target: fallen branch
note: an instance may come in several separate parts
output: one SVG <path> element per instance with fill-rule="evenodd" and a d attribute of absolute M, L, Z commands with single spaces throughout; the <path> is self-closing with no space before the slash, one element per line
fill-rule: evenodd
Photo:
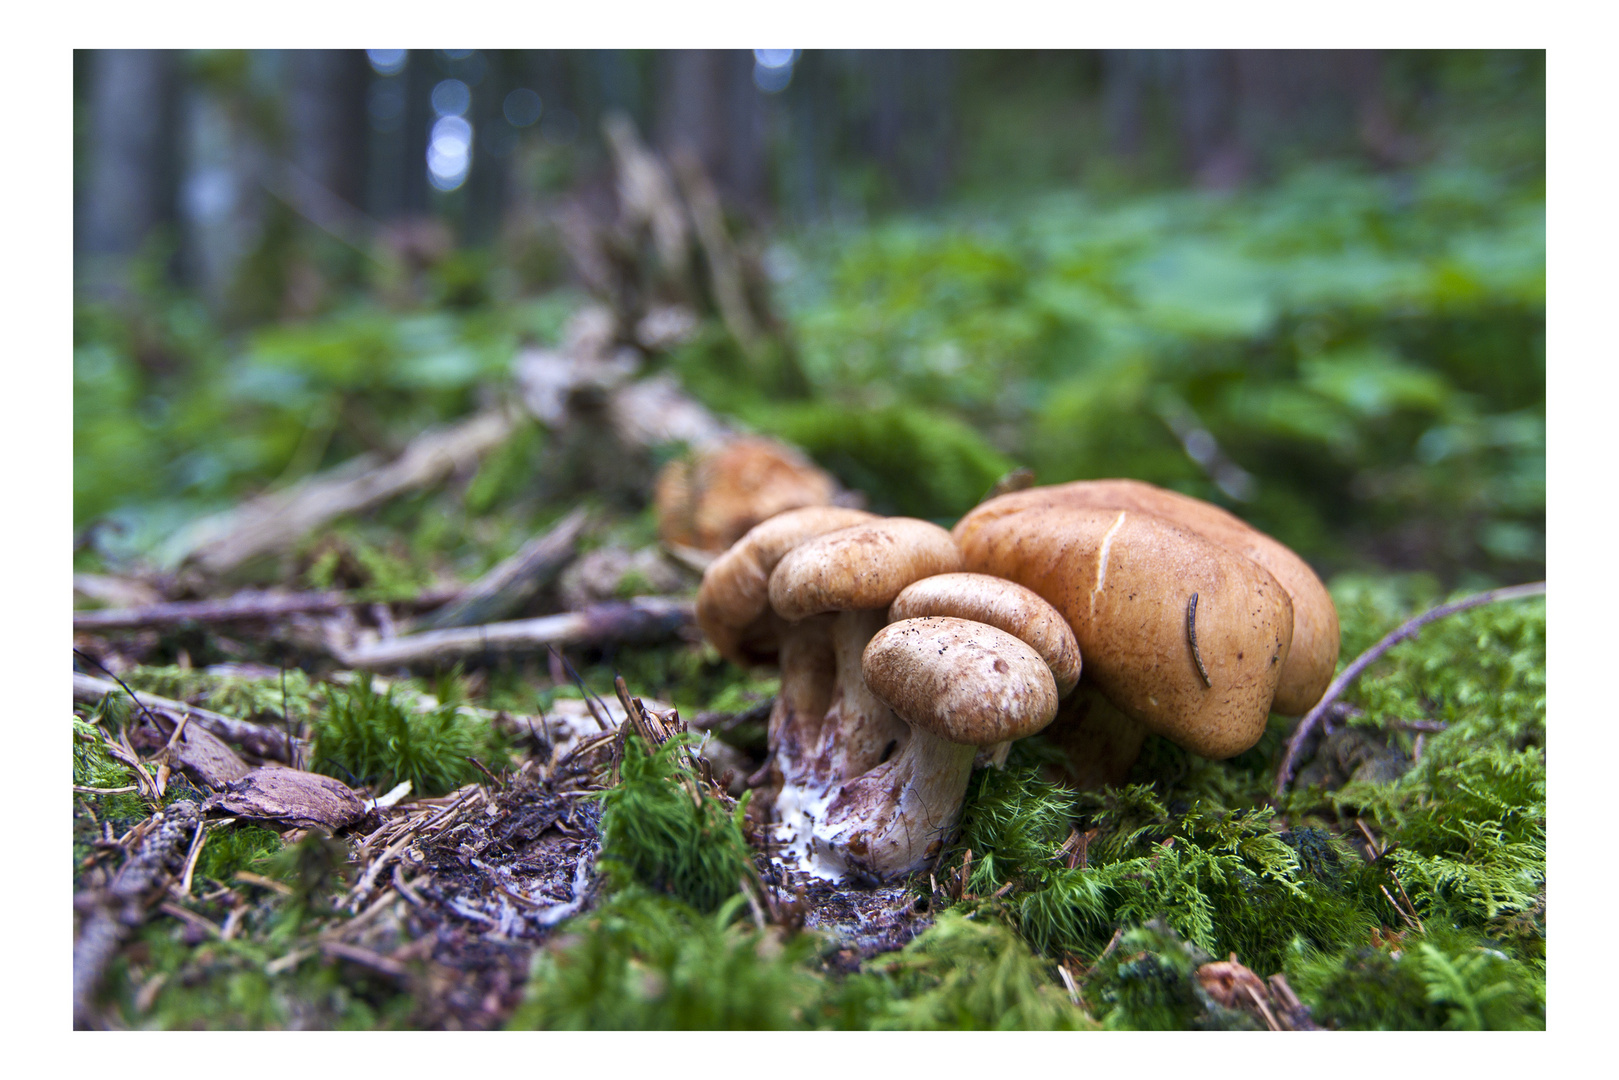
<path fill-rule="evenodd" d="M 577 509 L 470 585 L 453 600 L 424 619 L 420 624 L 422 630 L 443 629 L 488 623 L 503 619 L 517 611 L 557 575 L 574 554 L 590 517 L 585 509 Z"/>
<path fill-rule="evenodd" d="M 1278 800 L 1283 796 L 1293 777 L 1296 761 L 1306 740 L 1351 683 L 1395 645 L 1416 635 L 1421 628 L 1443 617 L 1489 603 L 1519 599 L 1545 594 L 1545 581 L 1485 591 L 1436 607 L 1405 622 L 1355 659 L 1331 683 L 1322 698 L 1301 720 L 1290 739 L 1278 770 L 1274 795 Z"/>
<path fill-rule="evenodd" d="M 164 714 L 175 724 L 189 714 L 190 721 L 222 740 L 236 744 L 259 757 L 291 764 L 295 758 L 301 758 L 308 746 L 303 740 L 292 738 L 284 731 L 231 717 L 185 703 L 142 692 L 135 703 L 149 711 Z M 78 672 L 73 672 L 74 701 L 86 704 L 95 704 L 108 694 L 120 694 L 125 692 L 114 683 Z"/>
<path fill-rule="evenodd" d="M 395 459 L 385 462 L 368 453 L 331 470 L 194 524 L 166 554 L 175 562 L 188 562 L 213 575 L 225 574 L 256 557 L 286 551 L 311 532 L 334 518 L 367 509 L 406 492 L 430 486 L 470 465 L 507 439 L 514 427 L 514 416 L 503 408 L 482 412 L 456 424 L 427 431 L 413 439 Z"/>
<path fill-rule="evenodd" d="M 319 614 L 332 612 L 348 607 L 368 605 L 374 601 L 338 592 L 279 593 L 249 590 L 224 599 L 159 603 L 137 607 L 74 612 L 74 632 L 146 628 L 191 623 L 223 623 L 270 620 L 293 614 Z M 437 591 L 419 597 L 410 602 L 424 606 L 433 606 L 456 594 Z"/>
<path fill-rule="evenodd" d="M 647 643 L 670 639 L 694 620 L 694 604 L 691 600 L 662 597 L 641 597 L 629 601 L 598 604 L 580 611 L 543 617 L 409 634 L 365 646 L 338 656 L 347 667 L 373 669 L 449 661 L 485 652 L 504 653 L 541 650 L 547 646 L 596 645 L 611 643 Z"/>

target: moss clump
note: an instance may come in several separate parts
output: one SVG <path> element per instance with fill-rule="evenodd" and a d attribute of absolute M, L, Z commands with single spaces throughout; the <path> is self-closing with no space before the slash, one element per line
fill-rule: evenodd
<path fill-rule="evenodd" d="M 330 710 L 313 718 L 315 740 L 313 770 L 356 784 L 370 785 L 384 791 L 408 779 L 417 795 L 441 795 L 482 776 L 470 759 L 476 757 L 493 769 L 505 759 L 505 739 L 486 722 L 462 714 L 454 701 L 445 701 L 425 712 L 407 708 L 395 699 L 394 691 L 375 693 L 370 675 L 361 675 L 351 688 L 330 687 Z"/>
<path fill-rule="evenodd" d="M 289 668 L 282 673 L 264 678 L 214 674 L 205 670 L 168 665 L 136 667 L 122 676 L 134 689 L 177 700 L 192 702 L 217 712 L 246 719 L 281 723 L 286 716 L 296 724 L 304 723 L 325 704 L 325 693 L 299 668 Z"/>
<path fill-rule="evenodd" d="M 708 915 L 674 898 L 630 884 L 588 915 L 569 923 L 569 932 L 535 957 L 526 1000 L 510 1020 L 509 1027 L 527 1029 L 738 1029 L 767 1030 L 801 1028 L 809 1023 L 823 988 L 805 964 L 813 954 L 814 939 L 805 935 L 783 942 L 773 934 L 738 923 L 736 917 L 745 907 L 745 897 L 736 894 Z"/>
<path fill-rule="evenodd" d="M 1477 936 L 1465 932 L 1431 930 L 1426 934 L 1394 934 L 1384 948 L 1363 947 L 1332 956 L 1297 948 L 1287 967 L 1288 977 L 1319 1023 L 1335 1028 L 1361 1030 L 1536 1030 L 1545 1028 L 1544 977 L 1528 965 L 1512 959 Z"/>
<path fill-rule="evenodd" d="M 196 872 L 201 877 L 224 883 L 229 883 L 239 870 L 258 868 L 269 857 L 282 849 L 281 836 L 266 827 L 238 823 L 227 829 L 217 829 L 210 834 L 198 858 Z"/>
<path fill-rule="evenodd" d="M 889 984 L 886 999 L 876 1002 L 862 1027 L 892 1030 L 1078 1030 L 1096 1027 L 1087 1015 L 1071 1003 L 1054 978 L 1049 963 L 1035 956 L 1012 928 L 987 913 L 952 909 L 941 914 L 935 924 L 897 953 L 876 957 L 864 964 L 864 971 L 878 974 Z M 846 985 L 838 996 L 847 1000 L 858 987 Z"/>
<path fill-rule="evenodd" d="M 755 869 L 742 826 L 747 797 L 731 811 L 696 781 L 685 754 L 686 738 L 678 737 L 648 753 L 639 739 L 626 739 L 619 783 L 602 794 L 602 866 L 617 885 L 633 883 L 670 894 L 701 912 L 713 912 L 733 896 Z"/>
<path fill-rule="evenodd" d="M 1103 958 L 1087 980 L 1087 997 L 1097 1002 L 1104 1026 L 1113 1030 L 1180 1030 L 1207 1026 L 1208 1003 L 1193 979 L 1197 968 L 1213 957 L 1184 939 L 1161 920 L 1153 920 L 1124 932 L 1114 951 Z M 1252 1026 L 1236 1022 L 1220 1026 Z"/>

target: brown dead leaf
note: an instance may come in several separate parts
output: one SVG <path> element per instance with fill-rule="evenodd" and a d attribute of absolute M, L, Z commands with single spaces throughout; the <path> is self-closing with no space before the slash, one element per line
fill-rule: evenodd
<path fill-rule="evenodd" d="M 181 733 L 179 739 L 169 750 L 170 760 L 185 771 L 195 780 L 217 790 L 248 775 L 250 768 L 225 742 L 200 727 L 188 724 Z"/>
<path fill-rule="evenodd" d="M 204 802 L 204 811 L 221 809 L 244 818 L 279 821 L 292 825 L 336 830 L 358 821 L 366 812 L 365 802 L 348 786 L 333 778 L 278 766 L 261 766 L 250 771 Z"/>

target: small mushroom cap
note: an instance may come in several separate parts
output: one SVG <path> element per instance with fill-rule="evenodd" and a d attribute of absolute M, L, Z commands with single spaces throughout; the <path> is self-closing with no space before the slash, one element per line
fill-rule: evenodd
<path fill-rule="evenodd" d="M 1005 577 L 1027 586 L 1056 607 L 1073 627 L 1084 658 L 1086 674 L 1120 710 L 1155 732 L 1206 758 L 1227 758 L 1252 746 L 1263 733 L 1293 630 L 1292 604 L 1284 588 L 1258 563 L 1151 513 L 1057 506 L 981 518 L 959 533 L 964 559 L 970 569 Z M 1188 619 L 1192 594 L 1198 595 L 1194 621 Z"/>
<path fill-rule="evenodd" d="M 862 674 L 870 690 L 913 726 L 952 743 L 979 746 L 1026 737 L 1043 729 L 1056 715 L 1059 695 L 1048 664 L 1032 647 L 1012 635 L 987 624 L 951 617 L 922 617 L 888 624 L 873 637 L 862 654 Z"/>
<path fill-rule="evenodd" d="M 916 581 L 902 590 L 888 609 L 891 622 L 927 616 L 948 616 L 988 624 L 1015 636 L 1035 649 L 1050 667 L 1060 697 L 1066 697 L 1080 679 L 1082 657 L 1072 629 L 1058 611 L 1031 590 L 1008 580 L 984 574 L 962 572 L 941 574 Z"/>
<path fill-rule="evenodd" d="M 1139 481 L 1126 479 L 1103 479 L 1032 488 L 988 500 L 963 517 L 953 531 L 958 538 L 985 520 L 1038 507 L 1065 507 L 1139 511 L 1165 518 L 1249 558 L 1270 572 L 1287 592 L 1293 606 L 1294 630 L 1272 708 L 1283 715 L 1301 715 L 1321 699 L 1335 672 L 1340 648 L 1340 622 L 1330 594 L 1310 566 L 1288 547 L 1221 508 L 1201 500 Z"/>
<path fill-rule="evenodd" d="M 961 569 L 961 555 L 948 530 L 919 519 L 898 517 L 875 520 L 825 533 L 804 542 L 783 556 L 770 576 L 768 587 L 771 607 L 786 620 L 794 621 L 825 612 L 886 608 L 904 587 L 921 578 Z"/>
<path fill-rule="evenodd" d="M 848 507 L 810 507 L 779 513 L 754 527 L 705 569 L 696 604 L 696 616 L 699 627 L 725 657 L 742 664 L 769 650 L 756 645 L 773 637 L 768 626 L 769 577 L 782 557 L 796 546 L 813 537 L 862 522 L 877 520 L 877 515 Z"/>

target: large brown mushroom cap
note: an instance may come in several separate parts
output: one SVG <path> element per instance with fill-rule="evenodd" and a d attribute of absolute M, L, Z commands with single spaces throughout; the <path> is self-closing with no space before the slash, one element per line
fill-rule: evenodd
<path fill-rule="evenodd" d="M 1081 655 L 1072 629 L 1060 613 L 1034 592 L 1014 582 L 982 573 L 944 573 L 919 580 L 904 588 L 888 608 L 890 622 L 929 616 L 947 616 L 986 624 L 1006 632 L 1034 648 L 1050 668 L 1060 697 L 1065 697 L 1080 679 Z"/>
<path fill-rule="evenodd" d="M 1007 578 L 1029 587 L 1061 612 L 1075 631 L 1089 677 L 1126 714 L 1187 749 L 1209 758 L 1228 757 L 1252 746 L 1264 730 L 1293 631 L 1292 606 L 1286 591 L 1264 567 L 1194 532 L 1151 514 L 1045 505 L 1013 514 L 979 515 L 957 527 L 957 537 L 968 569 Z"/>
<path fill-rule="evenodd" d="M 860 667 L 871 691 L 917 729 L 958 745 L 981 746 L 1026 737 L 1046 727 L 1057 713 L 1058 697 L 1051 670 L 1039 653 L 1012 634 L 982 623 L 951 617 L 923 617 L 894 622 L 876 633 L 865 648 Z"/>
<path fill-rule="evenodd" d="M 1319 701 L 1334 674 L 1340 648 L 1339 619 L 1330 595 L 1314 571 L 1290 548 L 1219 507 L 1186 495 L 1130 479 L 1103 479 L 1032 488 L 990 499 L 964 516 L 954 529 L 957 537 L 986 520 L 1041 507 L 1064 507 L 1139 511 L 1168 519 L 1256 562 L 1270 572 L 1288 593 L 1294 612 L 1294 634 L 1282 670 L 1272 709 L 1285 715 L 1301 715 Z"/>
<path fill-rule="evenodd" d="M 749 530 L 738 542 L 714 560 L 705 571 L 696 602 L 696 616 L 699 627 L 724 657 L 743 664 L 767 656 L 771 648 L 758 645 L 775 637 L 768 628 L 769 577 L 783 556 L 797 545 L 820 534 L 876 519 L 876 515 L 850 508 L 821 506 L 790 510 L 774 516 Z"/>
<path fill-rule="evenodd" d="M 802 543 L 783 556 L 770 576 L 768 586 L 770 606 L 789 622 L 830 611 L 885 609 L 905 586 L 921 578 L 961 569 L 961 555 L 948 530 L 919 519 L 898 517 L 880 519 L 824 533 Z"/>

